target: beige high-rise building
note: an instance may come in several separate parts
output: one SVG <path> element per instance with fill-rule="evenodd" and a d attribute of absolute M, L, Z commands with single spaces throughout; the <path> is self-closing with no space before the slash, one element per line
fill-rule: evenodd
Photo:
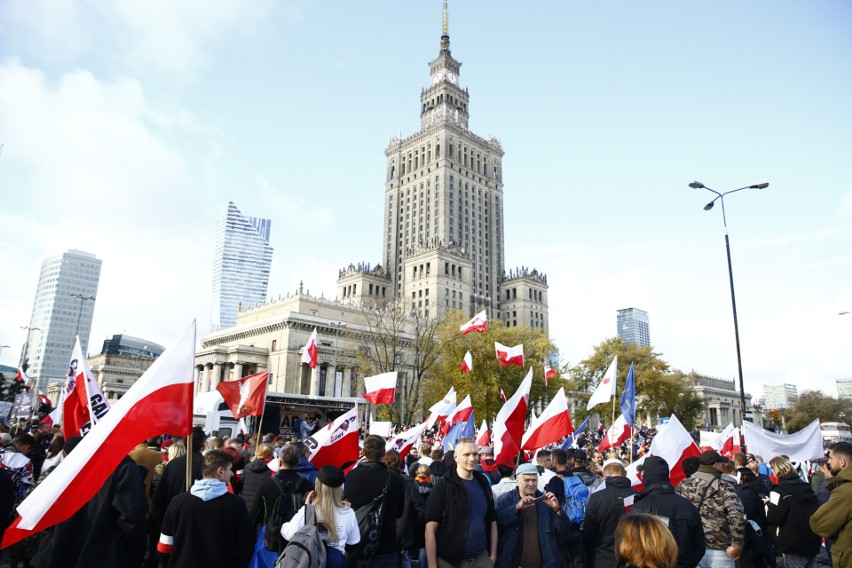
<path fill-rule="evenodd" d="M 429 65 L 429 84 L 420 94 L 420 130 L 405 138 L 392 138 L 385 152 L 387 158 L 381 266 L 373 268 L 364 264 L 343 269 L 338 285 L 338 300 L 351 303 L 371 302 L 392 297 L 410 303 L 410 307 L 424 315 L 435 315 L 443 310 L 456 309 L 470 316 L 485 309 L 490 318 L 501 319 L 508 325 L 526 325 L 549 330 L 546 276 L 534 269 L 522 268 L 506 274 L 504 236 L 502 146 L 497 137 L 482 138 L 469 130 L 469 92 L 461 86 L 460 63 L 451 54 L 445 5 L 439 54 Z"/>

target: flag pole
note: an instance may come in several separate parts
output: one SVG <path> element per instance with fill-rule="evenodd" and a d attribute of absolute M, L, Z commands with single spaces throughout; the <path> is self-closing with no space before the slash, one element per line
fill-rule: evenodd
<path fill-rule="evenodd" d="M 192 484 L 192 462 L 193 458 L 192 454 L 193 436 L 193 429 L 191 428 L 185 442 L 187 444 L 185 478 L 186 480 L 185 485 L 186 491 L 190 491 Z"/>

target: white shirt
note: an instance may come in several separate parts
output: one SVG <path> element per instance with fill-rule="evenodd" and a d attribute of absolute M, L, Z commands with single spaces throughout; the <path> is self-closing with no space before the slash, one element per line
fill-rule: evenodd
<path fill-rule="evenodd" d="M 345 545 L 348 544 L 352 545 L 360 542 L 360 534 L 355 513 L 351 508 L 347 507 L 335 508 L 335 523 L 339 540 L 335 542 L 328 541 L 327 544 L 345 554 Z M 281 534 L 284 539 L 289 540 L 293 537 L 298 530 L 304 526 L 305 514 L 305 507 L 303 506 L 294 516 L 291 520 L 283 525 L 281 529 Z M 318 509 L 314 509 L 316 514 Z"/>
<path fill-rule="evenodd" d="M 499 482 L 495 484 L 491 487 L 493 495 L 495 499 L 501 495 L 505 493 L 509 492 L 517 487 L 516 481 L 511 477 L 507 477 L 505 478 L 501 478 Z"/>
<path fill-rule="evenodd" d="M 545 493 L 545 488 L 550 480 L 557 474 L 551 470 L 545 469 L 543 473 L 539 475 L 538 486 L 538 490 Z"/>

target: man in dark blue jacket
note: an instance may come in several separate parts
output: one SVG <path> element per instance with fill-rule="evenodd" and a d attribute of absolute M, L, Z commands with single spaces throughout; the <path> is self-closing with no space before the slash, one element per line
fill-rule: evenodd
<path fill-rule="evenodd" d="M 605 478 L 605 487 L 594 492 L 590 495 L 583 525 L 583 536 L 586 548 L 586 563 L 591 568 L 616 568 L 617 564 L 615 556 L 615 530 L 621 517 L 630 506 L 636 493 L 632 488 L 623 464 L 620 460 L 612 459 L 604 463 L 603 471 Z"/>
<path fill-rule="evenodd" d="M 500 496 L 495 503 L 495 509 L 499 534 L 498 552 L 496 568 L 514 568 L 520 566 L 539 566 L 543 568 L 555 568 L 561 565 L 558 542 L 563 539 L 567 530 L 567 521 L 556 496 L 552 492 L 542 493 L 537 489 L 539 474 L 534 464 L 521 464 L 516 471 L 517 488 Z"/>

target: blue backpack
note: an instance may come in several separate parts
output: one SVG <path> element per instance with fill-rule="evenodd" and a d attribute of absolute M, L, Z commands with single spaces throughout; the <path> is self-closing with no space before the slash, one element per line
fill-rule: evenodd
<path fill-rule="evenodd" d="M 581 478 L 572 475 L 562 478 L 564 484 L 565 500 L 562 506 L 563 511 L 567 518 L 572 524 L 579 525 L 583 522 L 590 494 L 589 490 Z"/>

